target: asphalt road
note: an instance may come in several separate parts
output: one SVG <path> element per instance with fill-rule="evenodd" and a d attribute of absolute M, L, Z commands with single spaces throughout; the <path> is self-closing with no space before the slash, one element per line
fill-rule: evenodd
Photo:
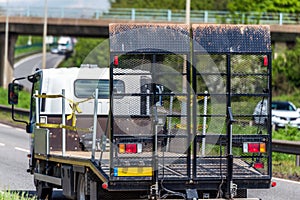
<path fill-rule="evenodd" d="M 33 176 L 26 172 L 28 168 L 28 160 L 27 155 L 29 152 L 30 142 L 30 135 L 26 133 L 24 129 L 15 128 L 10 126 L 6 125 L 0 123 L 0 190 L 7 190 L 20 192 L 25 192 L 30 195 L 35 195 L 35 187 L 33 183 Z M 57 190 L 54 190 L 53 196 L 53 200 L 64 199 L 61 191 Z"/>
<path fill-rule="evenodd" d="M 251 198 L 259 198 L 263 200 L 299 200 L 300 198 L 300 182 L 286 180 L 284 179 L 273 178 L 273 179 L 277 184 L 277 186 L 273 188 L 269 189 L 255 190 L 248 190 L 248 197 Z"/>
<path fill-rule="evenodd" d="M 42 68 L 42 54 L 40 53 L 41 54 L 36 54 L 25 58 L 18 62 L 14 65 L 14 76 L 15 78 L 27 76 L 33 74 L 34 71 L 38 68 Z M 64 55 L 55 54 L 47 53 L 46 56 L 46 68 L 56 68 L 61 61 L 65 58 Z M 21 84 L 24 85 L 25 88 L 30 88 L 31 84 L 27 81 L 20 81 Z"/>
<path fill-rule="evenodd" d="M 3 125 L 0 125 L 0 170 L 1 174 L 0 179 L 0 189 L 21 190 L 30 190 L 35 189 L 30 175 L 26 171 L 28 164 L 28 160 L 27 155 L 29 152 L 29 135 L 26 134 L 24 130 L 18 129 Z"/>
<path fill-rule="evenodd" d="M 22 129 L 11 127 L 6 125 L 0 124 L 0 182 L 0 190 L 4 190 L 9 189 L 15 191 L 24 191 L 34 195 L 35 188 L 33 184 L 33 177 L 26 172 L 28 165 L 28 160 L 26 156 L 29 150 L 29 146 L 30 136 Z M 254 198 L 260 198 L 264 200 L 300 200 L 300 182 L 298 182 L 273 178 L 277 182 L 277 186 L 268 190 L 248 190 L 249 197 Z M 63 199 L 61 191 L 55 190 L 53 195 L 54 199 Z"/>

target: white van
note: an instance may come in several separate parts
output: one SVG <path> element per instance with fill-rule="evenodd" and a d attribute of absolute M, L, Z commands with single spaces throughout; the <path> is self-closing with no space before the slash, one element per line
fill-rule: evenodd
<path fill-rule="evenodd" d="M 57 46 L 58 53 L 66 54 L 68 53 L 72 53 L 74 48 L 74 46 L 73 41 L 71 37 L 67 37 L 63 36 L 65 37 L 60 37 L 58 41 L 58 48 Z"/>

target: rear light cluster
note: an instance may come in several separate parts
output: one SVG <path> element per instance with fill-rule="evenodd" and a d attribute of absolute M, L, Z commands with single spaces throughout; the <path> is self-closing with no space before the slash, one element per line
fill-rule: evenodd
<path fill-rule="evenodd" d="M 257 169 L 263 169 L 264 167 L 264 163 L 260 162 L 255 162 L 257 163 L 254 163 L 253 167 Z"/>
<path fill-rule="evenodd" d="M 119 153 L 121 154 L 125 154 L 140 153 L 142 152 L 142 144 L 140 143 L 120 143 L 118 146 Z"/>
<path fill-rule="evenodd" d="M 243 152 L 246 153 L 266 153 L 266 144 L 262 142 L 251 142 L 249 143 L 243 143 Z"/>

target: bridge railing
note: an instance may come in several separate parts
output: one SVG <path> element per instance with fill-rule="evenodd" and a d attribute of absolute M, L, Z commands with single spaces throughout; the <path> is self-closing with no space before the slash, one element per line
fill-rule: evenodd
<path fill-rule="evenodd" d="M 108 10 L 104 10 L 93 8 L 52 8 L 48 8 L 48 18 L 68 18 L 107 19 L 128 20 L 139 21 L 160 22 L 164 21 L 177 22 L 185 22 L 185 10 L 150 9 L 119 8 L 113 8 Z M 300 14 L 294 13 L 276 13 L 244 12 L 214 11 L 198 10 L 191 10 L 190 15 L 190 21 L 193 23 L 212 23 L 257 24 L 300 24 Z M 29 17 L 44 17 L 44 7 L 28 7 L 24 8 L 18 7 L 1 7 L 0 12 L 0 16 L 2 15 Z"/>

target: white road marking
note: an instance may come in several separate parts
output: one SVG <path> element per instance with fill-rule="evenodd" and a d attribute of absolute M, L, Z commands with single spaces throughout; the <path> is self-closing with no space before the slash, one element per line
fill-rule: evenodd
<path fill-rule="evenodd" d="M 5 146 L 5 144 L 4 143 L 0 143 L 0 146 Z"/>
<path fill-rule="evenodd" d="M 285 182 L 296 184 L 300 184 L 300 182 L 296 181 L 288 180 L 286 179 L 276 178 L 274 176 L 273 181 L 274 179 L 276 183 L 276 180 L 280 181 Z"/>
<path fill-rule="evenodd" d="M 6 128 L 13 128 L 11 126 L 4 124 L 0 123 L 0 126 Z"/>
<path fill-rule="evenodd" d="M 23 148 L 17 147 L 15 147 L 15 149 L 23 152 L 29 153 L 29 150 Z"/>
<path fill-rule="evenodd" d="M 40 57 L 43 55 L 41 54 L 34 54 L 34 55 L 27 57 L 18 62 L 14 65 L 14 68 L 16 68 L 23 64 L 24 63 L 30 60 L 35 58 Z"/>
<path fill-rule="evenodd" d="M 18 131 L 24 131 L 24 129 L 20 128 L 18 128 L 8 125 L 0 123 L 0 127 L 8 128 L 12 128 Z"/>

